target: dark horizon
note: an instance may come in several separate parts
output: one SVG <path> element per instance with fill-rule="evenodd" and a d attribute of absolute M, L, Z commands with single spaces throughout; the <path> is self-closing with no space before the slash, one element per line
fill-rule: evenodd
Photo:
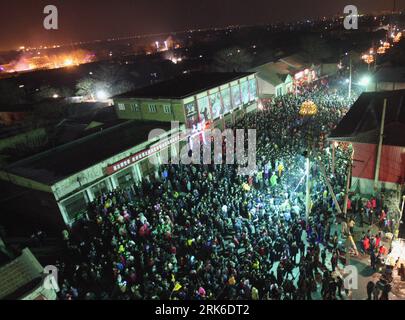
<path fill-rule="evenodd" d="M 193 1 L 172 0 L 168 2 L 157 1 L 153 3 L 142 0 L 131 0 L 103 1 L 89 0 L 85 2 L 77 0 L 66 2 L 59 0 L 47 1 L 41 0 L 33 2 L 25 0 L 7 0 L 3 7 L 12 19 L 2 20 L 0 27 L 0 50 L 16 49 L 20 46 L 33 46 L 59 44 L 68 44 L 73 42 L 109 39 L 107 38 L 160 33 L 166 33 L 191 29 L 219 28 L 231 25 L 258 25 L 307 19 L 311 19 L 343 13 L 344 6 L 348 4 L 346 0 L 337 0 L 332 3 L 321 0 L 310 0 L 306 1 L 286 0 L 281 3 L 274 3 L 262 0 L 241 1 L 237 0 L 222 0 L 220 5 L 215 0 Z M 371 0 L 356 0 L 350 3 L 358 6 L 359 14 L 392 10 L 394 1 Z M 44 17 L 43 8 L 49 4 L 56 5 L 59 11 L 59 30 L 48 31 L 44 29 L 42 25 Z M 405 8 L 405 0 L 397 0 L 397 9 Z"/>

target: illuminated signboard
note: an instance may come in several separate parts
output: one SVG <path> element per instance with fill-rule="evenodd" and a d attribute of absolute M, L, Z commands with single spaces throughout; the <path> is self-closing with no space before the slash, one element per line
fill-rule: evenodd
<path fill-rule="evenodd" d="M 241 83 L 242 99 L 243 104 L 248 104 L 249 102 L 249 90 L 248 83 L 249 82 L 245 81 Z"/>
<path fill-rule="evenodd" d="M 236 85 L 231 87 L 232 103 L 234 108 L 236 108 L 242 105 L 241 94 L 239 85 Z"/>
<path fill-rule="evenodd" d="M 218 118 L 221 114 L 222 105 L 221 102 L 221 97 L 219 92 L 215 93 L 210 95 L 210 100 L 212 111 L 212 119 L 214 119 Z"/>
<path fill-rule="evenodd" d="M 197 113 L 196 108 L 194 100 L 193 102 L 188 103 L 184 105 L 186 116 L 187 117 L 191 116 Z"/>
<path fill-rule="evenodd" d="M 211 112 L 209 104 L 209 99 L 207 95 L 206 97 L 200 98 L 198 101 L 198 108 L 200 119 L 200 121 L 207 121 L 211 120 Z"/>
<path fill-rule="evenodd" d="M 250 101 L 255 100 L 257 97 L 257 90 L 256 79 L 250 79 L 249 82 L 249 93 Z"/>
<path fill-rule="evenodd" d="M 172 144 L 177 142 L 181 140 L 180 135 L 174 135 L 160 144 L 154 145 L 150 148 L 139 152 L 126 158 L 125 158 L 118 162 L 105 168 L 105 174 L 109 175 L 113 174 L 123 169 L 152 155 L 166 148 Z"/>
<path fill-rule="evenodd" d="M 231 110 L 231 100 L 230 89 L 228 88 L 221 90 L 222 99 L 223 103 L 223 109 L 222 113 L 223 115 L 229 113 Z"/>

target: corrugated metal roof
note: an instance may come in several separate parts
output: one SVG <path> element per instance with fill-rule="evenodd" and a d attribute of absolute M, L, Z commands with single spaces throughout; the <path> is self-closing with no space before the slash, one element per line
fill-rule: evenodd
<path fill-rule="evenodd" d="M 335 140 L 351 142 L 359 142 L 376 144 L 379 140 L 379 132 L 381 123 L 384 99 L 387 99 L 387 106 L 385 120 L 383 145 L 405 146 L 405 90 L 397 90 L 395 91 L 373 92 L 366 92 L 361 95 L 348 112 L 329 136 L 329 140 Z"/>
<path fill-rule="evenodd" d="M 11 296 L 16 292 L 27 285 L 33 282 L 33 281 L 42 277 L 43 268 L 28 248 L 23 250 L 21 255 L 12 261 L 5 265 L 0 268 L 0 299 L 4 299 Z"/>

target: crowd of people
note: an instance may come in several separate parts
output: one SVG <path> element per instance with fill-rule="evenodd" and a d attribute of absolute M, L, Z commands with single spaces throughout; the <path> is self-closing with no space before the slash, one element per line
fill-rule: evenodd
<path fill-rule="evenodd" d="M 249 176 L 237 175 L 236 165 L 161 165 L 156 175 L 151 175 L 139 184 L 101 194 L 89 207 L 86 218 L 71 230 L 63 232 L 66 252 L 64 260 L 57 262 L 62 282 L 60 294 L 61 299 L 322 299 L 344 299 L 348 293 L 344 288 L 341 269 L 344 264 L 344 248 L 334 201 L 317 162 L 313 161 L 310 172 L 311 192 L 310 215 L 306 216 L 305 185 L 305 157 L 317 158 L 329 171 L 331 164 L 329 149 L 324 138 L 343 116 L 352 102 L 325 84 L 305 88 L 299 95 L 289 94 L 263 104 L 262 110 L 246 115 L 235 124 L 235 128 L 257 128 L 257 170 Z M 331 178 L 334 192 L 339 195 L 344 189 L 350 150 L 341 147 L 337 152 L 335 172 Z M 318 106 L 318 113 L 310 119 L 301 117 L 298 112 L 303 101 L 311 99 Z M 343 197 L 338 197 L 338 201 L 343 205 Z"/>

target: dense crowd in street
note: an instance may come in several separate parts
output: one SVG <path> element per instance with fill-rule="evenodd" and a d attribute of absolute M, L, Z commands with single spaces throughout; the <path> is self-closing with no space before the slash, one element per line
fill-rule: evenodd
<path fill-rule="evenodd" d="M 337 231 L 342 218 L 336 215 L 335 204 L 317 162 L 313 161 L 310 172 L 311 180 L 311 214 L 306 218 L 305 187 L 305 158 L 309 153 L 331 171 L 330 149 L 324 138 L 343 116 L 355 98 L 349 101 L 343 93 L 328 88 L 326 83 L 303 90 L 299 95 L 290 94 L 263 103 L 263 109 L 246 115 L 235 124 L 235 128 L 257 128 L 257 171 L 248 176 L 237 175 L 236 165 L 162 165 L 157 175 L 151 176 L 140 184 L 100 195 L 89 207 L 86 219 L 73 229 L 63 233 L 67 257 L 58 264 L 62 280 L 60 295 L 62 299 L 307 299 L 346 299 L 348 292 L 343 289 L 342 269 L 345 253 L 344 238 L 351 233 L 352 219 L 358 222 L 357 213 L 361 205 L 354 209 L 350 200 L 349 206 L 348 234 Z M 343 206 L 346 175 L 351 150 L 343 147 L 337 149 L 335 173 L 330 180 L 339 204 Z M 318 112 L 313 118 L 304 118 L 299 115 L 300 104 L 310 98 L 318 107 Z M 371 255 L 380 249 L 373 239 L 373 248 L 359 248 Z M 366 206 L 367 213 L 374 209 Z M 363 235 L 374 239 L 376 235 Z"/>

